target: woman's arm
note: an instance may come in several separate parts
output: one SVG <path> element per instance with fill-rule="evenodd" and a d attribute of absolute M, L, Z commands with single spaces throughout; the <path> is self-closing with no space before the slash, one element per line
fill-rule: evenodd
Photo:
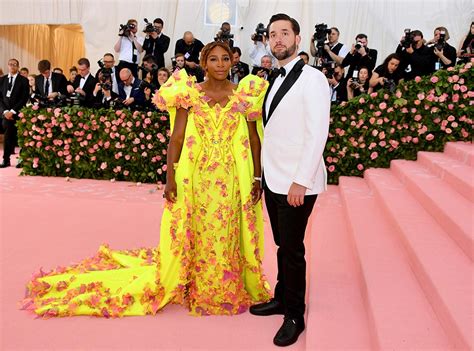
<path fill-rule="evenodd" d="M 372 74 L 372 77 L 370 79 L 369 86 L 373 88 L 374 87 L 378 84 L 380 83 L 380 78 L 378 73 L 374 71 Z M 384 84 L 382 83 L 381 83 L 382 85 Z"/>
<path fill-rule="evenodd" d="M 164 195 L 167 201 L 174 202 L 176 201 L 177 191 L 177 187 L 175 177 L 175 164 L 177 164 L 180 158 L 181 153 L 184 140 L 187 122 L 188 111 L 182 108 L 177 109 L 174 127 L 167 150 L 167 174 Z"/>
<path fill-rule="evenodd" d="M 261 152 L 261 146 L 260 141 L 257 130 L 256 122 L 247 121 L 248 126 L 250 143 L 252 156 L 254 171 L 254 177 L 261 177 L 261 162 L 260 158 Z M 259 180 L 254 179 L 252 187 L 252 198 L 254 205 L 260 200 L 262 192 L 261 185 Z"/>

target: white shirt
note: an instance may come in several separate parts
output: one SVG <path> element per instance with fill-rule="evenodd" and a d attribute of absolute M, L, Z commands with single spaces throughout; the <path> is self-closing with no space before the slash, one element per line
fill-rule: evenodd
<path fill-rule="evenodd" d="M 125 61 L 131 63 L 133 63 L 133 51 L 132 53 L 133 48 L 132 41 L 127 37 L 122 37 L 121 40 L 121 45 L 119 55 L 119 60 L 121 61 Z M 137 64 L 138 64 L 140 60 L 140 55 L 137 48 L 134 49 L 135 53 L 137 57 L 136 65 Z M 136 38 L 139 44 L 143 46 L 144 38 L 140 37 L 139 37 L 137 36 Z"/>
<path fill-rule="evenodd" d="M 133 84 L 134 84 L 135 79 L 134 77 L 131 83 L 131 85 L 127 86 L 128 85 L 124 85 L 124 91 L 126 95 L 127 100 L 129 98 L 130 98 L 131 93 Z"/>
<path fill-rule="evenodd" d="M 275 80 L 267 97 L 265 108 L 267 119 L 268 117 L 271 103 L 278 90 L 282 84 L 284 80 L 297 62 L 301 59 L 298 55 L 295 58 L 284 66 L 286 73 L 285 77 L 279 75 Z"/>
<path fill-rule="evenodd" d="M 272 64 L 275 65 L 276 63 L 276 59 L 272 54 L 270 50 L 269 45 L 264 45 L 263 42 L 257 41 L 255 45 L 253 46 L 251 52 L 250 50 L 249 57 L 251 58 L 252 62 L 252 66 L 255 66 L 260 67 L 261 65 L 261 58 L 266 55 L 272 57 Z"/>
<path fill-rule="evenodd" d="M 90 75 L 90 71 L 85 77 L 81 77 L 80 82 L 79 88 L 83 89 L 84 86 L 86 81 Z"/>
<path fill-rule="evenodd" d="M 15 84 L 16 79 L 19 73 L 17 72 L 16 74 L 12 76 L 9 72 L 8 77 L 8 82 L 10 82 L 10 78 L 12 78 L 13 77 L 11 89 L 12 90 L 8 90 L 11 92 L 12 91 Z"/>
<path fill-rule="evenodd" d="M 345 56 L 350 52 L 349 47 L 341 43 L 342 45 L 341 49 L 340 49 L 338 54 L 337 55 L 341 57 L 345 58 Z M 331 46 L 330 47 L 332 52 L 332 48 L 336 45 L 340 43 L 338 42 Z"/>
<path fill-rule="evenodd" d="M 112 83 L 112 91 L 118 94 L 118 84 L 116 74 L 115 67 L 116 66 L 112 67 L 112 77 L 111 75 Z"/>

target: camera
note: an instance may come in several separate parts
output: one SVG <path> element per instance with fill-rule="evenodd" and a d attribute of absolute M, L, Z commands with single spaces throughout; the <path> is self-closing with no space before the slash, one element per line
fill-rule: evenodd
<path fill-rule="evenodd" d="M 327 36 L 331 33 L 331 29 L 328 29 L 328 28 L 327 24 L 322 23 L 320 24 L 316 24 L 315 27 L 315 32 L 313 35 L 313 39 L 316 43 L 315 45 L 317 49 L 317 57 L 322 57 L 322 56 L 324 52 L 324 46 L 327 40 Z"/>
<path fill-rule="evenodd" d="M 364 46 L 363 43 L 362 43 L 359 41 L 357 41 L 355 45 L 355 49 L 358 50 L 359 50 Z"/>
<path fill-rule="evenodd" d="M 139 88 L 142 92 L 143 91 L 148 88 L 149 89 L 153 92 L 154 92 L 158 89 L 156 85 L 145 80 L 142 80 L 139 86 Z"/>
<path fill-rule="evenodd" d="M 105 68 L 105 66 L 102 60 L 103 59 L 101 59 L 97 61 L 97 65 L 98 64 L 100 68 L 100 72 L 102 73 L 102 77 L 100 79 L 101 82 L 104 82 L 111 79 L 113 72 L 111 68 Z"/>
<path fill-rule="evenodd" d="M 123 36 L 127 37 L 130 36 L 130 31 L 134 29 L 135 29 L 136 25 L 132 23 L 130 24 L 121 24 L 119 28 L 119 36 Z"/>
<path fill-rule="evenodd" d="M 392 93 L 394 93 L 397 85 L 393 79 L 388 79 L 384 78 L 384 84 L 383 88 L 388 90 Z"/>
<path fill-rule="evenodd" d="M 326 71 L 325 76 L 330 79 L 333 79 L 334 77 L 335 70 L 336 64 L 334 61 L 326 61 L 328 62 L 323 62 L 322 65 L 317 68 L 321 70 L 325 69 Z"/>
<path fill-rule="evenodd" d="M 350 86 L 353 89 L 357 89 L 359 86 L 359 80 L 358 76 L 359 72 L 358 70 L 354 69 L 352 75 L 352 82 Z"/>
<path fill-rule="evenodd" d="M 446 32 L 443 30 L 441 30 L 440 33 L 439 38 L 435 45 L 433 46 L 439 51 L 440 51 L 444 49 L 446 42 Z"/>
<path fill-rule="evenodd" d="M 144 18 L 144 21 L 146 25 L 144 30 L 142 31 L 145 33 L 149 33 L 147 34 L 154 32 L 158 32 L 153 24 L 154 23 L 150 23 L 147 18 Z"/>
<path fill-rule="evenodd" d="M 246 74 L 243 66 L 241 62 L 238 62 L 238 63 L 232 66 L 231 71 L 233 75 L 237 74 L 242 75 Z"/>
<path fill-rule="evenodd" d="M 255 34 L 252 36 L 252 40 L 259 41 L 263 41 L 264 35 L 266 38 L 267 34 L 267 30 L 263 23 L 259 23 L 256 28 L 255 30 Z"/>
<path fill-rule="evenodd" d="M 263 71 L 266 73 L 268 74 L 266 75 L 271 75 L 272 71 L 271 69 L 263 67 L 255 66 L 254 67 L 254 68 L 256 72 Z"/>
<path fill-rule="evenodd" d="M 140 66 L 138 66 L 138 69 L 142 71 L 144 74 L 149 73 L 153 73 L 158 71 L 158 66 L 156 63 L 152 63 L 150 67 L 146 67 L 144 63 Z M 175 58 L 173 56 L 172 61 L 176 62 Z"/>
<path fill-rule="evenodd" d="M 402 41 L 402 45 L 404 48 L 408 48 L 411 47 L 414 42 L 414 35 L 412 31 L 408 28 L 404 30 L 405 35 L 403 40 Z"/>
<path fill-rule="evenodd" d="M 84 97 L 80 94 L 76 92 L 75 92 L 70 95 L 70 100 L 72 105 L 76 106 L 80 105 L 81 101 L 85 100 L 84 99 Z"/>
<path fill-rule="evenodd" d="M 230 31 L 224 30 L 221 29 L 216 35 L 214 39 L 214 41 L 220 41 L 224 42 L 229 41 L 229 40 L 234 38 L 234 34 L 231 34 Z"/>

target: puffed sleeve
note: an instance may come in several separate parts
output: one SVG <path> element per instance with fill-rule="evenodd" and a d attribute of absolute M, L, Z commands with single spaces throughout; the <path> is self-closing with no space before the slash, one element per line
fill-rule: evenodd
<path fill-rule="evenodd" d="M 152 101 L 160 110 L 168 110 L 171 108 L 180 108 L 189 109 L 192 105 L 197 93 L 195 86 L 195 76 L 188 76 L 184 69 L 174 73 L 168 80 L 153 96 Z"/>
<path fill-rule="evenodd" d="M 240 95 L 246 103 L 246 107 L 245 114 L 248 121 L 255 121 L 261 119 L 262 115 L 262 108 L 264 99 L 268 86 L 268 82 L 265 80 L 255 75 L 248 75 L 239 82 L 239 86 L 238 88 Z"/>

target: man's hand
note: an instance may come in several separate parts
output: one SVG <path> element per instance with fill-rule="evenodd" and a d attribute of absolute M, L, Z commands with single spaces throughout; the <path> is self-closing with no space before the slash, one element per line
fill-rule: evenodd
<path fill-rule="evenodd" d="M 324 50 L 327 52 L 331 51 L 330 47 L 328 46 L 330 45 L 325 44 L 324 46 Z"/>
<path fill-rule="evenodd" d="M 264 78 L 265 72 L 264 70 L 259 70 L 256 75 L 262 78 Z"/>
<path fill-rule="evenodd" d="M 48 99 L 53 100 L 60 94 L 57 92 L 53 92 L 48 95 Z"/>
<path fill-rule="evenodd" d="M 303 186 L 293 182 L 288 192 L 287 200 L 290 205 L 294 207 L 296 207 L 300 206 L 304 204 L 304 198 L 307 188 Z"/>
<path fill-rule="evenodd" d="M 131 97 L 123 101 L 123 104 L 127 106 L 131 105 L 132 103 L 133 105 L 134 99 L 135 98 Z"/>
<path fill-rule="evenodd" d="M 67 85 L 67 89 L 68 93 L 73 93 L 74 91 L 74 89 L 72 85 Z"/>
<path fill-rule="evenodd" d="M 93 95 L 96 96 L 97 94 L 101 89 L 100 83 L 97 83 L 93 92 Z"/>
<path fill-rule="evenodd" d="M 192 69 L 195 69 L 197 65 L 195 62 L 189 61 L 187 61 L 185 62 L 186 66 L 187 66 Z"/>
<path fill-rule="evenodd" d="M 4 116 L 7 120 L 11 120 L 15 119 L 13 117 L 13 113 L 10 111 L 9 111 L 5 113 Z"/>
<path fill-rule="evenodd" d="M 361 46 L 361 47 L 358 51 L 361 56 L 366 56 L 367 54 L 367 52 L 364 46 Z"/>
<path fill-rule="evenodd" d="M 84 90 L 78 87 L 79 88 L 76 88 L 75 92 L 76 92 L 82 95 L 83 96 L 87 95 L 86 94 Z"/>
<path fill-rule="evenodd" d="M 406 47 L 406 52 L 410 54 L 413 54 L 414 50 L 412 46 L 411 46 L 407 48 Z"/>

